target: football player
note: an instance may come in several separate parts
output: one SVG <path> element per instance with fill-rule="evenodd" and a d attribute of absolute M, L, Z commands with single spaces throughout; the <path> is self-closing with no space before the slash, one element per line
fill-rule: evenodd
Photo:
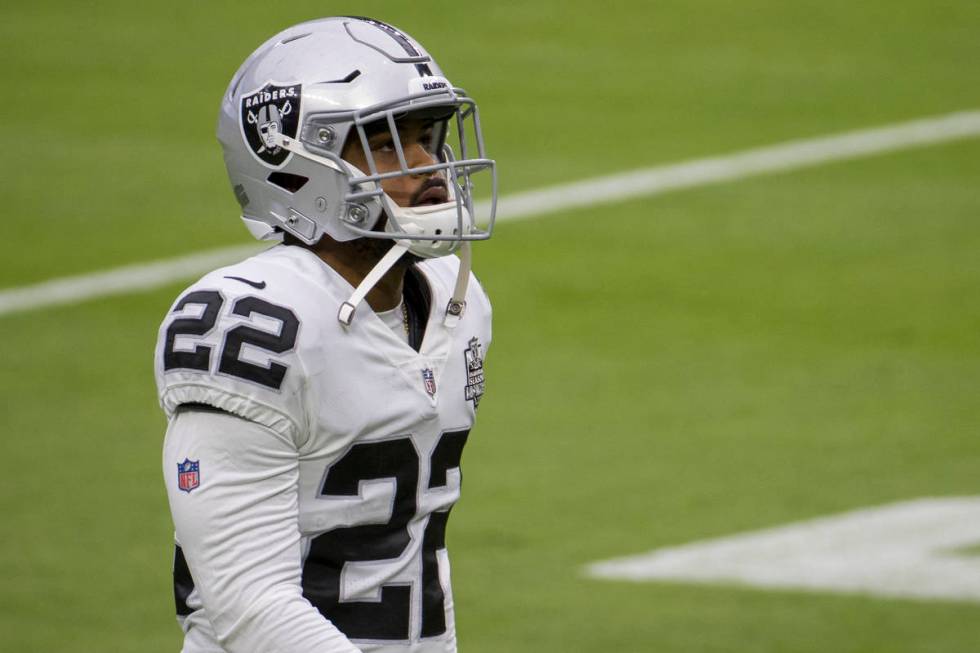
<path fill-rule="evenodd" d="M 217 127 L 230 181 L 247 226 L 257 238 L 279 242 L 256 256 L 206 275 L 178 297 L 160 328 L 154 363 L 161 404 L 169 420 L 162 464 L 176 533 L 174 588 L 185 653 L 324 653 L 366 651 L 452 652 L 457 649 L 445 532 L 448 515 L 460 492 L 460 459 L 484 389 L 483 358 L 490 341 L 490 303 L 470 271 L 470 243 L 490 237 L 496 198 L 495 163 L 486 157 L 475 102 L 447 80 L 429 54 L 412 38 L 383 22 L 359 17 L 335 17 L 299 24 L 276 35 L 252 53 L 233 77 L 221 105 Z M 472 188 L 485 177 L 491 200 L 477 207 Z"/>

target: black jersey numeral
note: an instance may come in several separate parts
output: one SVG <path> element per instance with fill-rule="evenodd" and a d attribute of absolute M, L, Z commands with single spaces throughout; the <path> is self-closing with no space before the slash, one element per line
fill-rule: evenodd
<path fill-rule="evenodd" d="M 196 291 L 187 294 L 179 300 L 173 312 L 183 311 L 188 305 L 203 305 L 204 309 L 199 317 L 183 317 L 173 320 L 167 330 L 163 356 L 164 370 L 182 368 L 207 371 L 209 367 L 211 347 L 200 345 L 195 346 L 194 351 L 181 351 L 175 350 L 176 337 L 181 335 L 202 337 L 211 332 L 215 326 L 219 312 L 224 300 L 218 291 Z"/>
<path fill-rule="evenodd" d="M 233 304 L 232 314 L 249 318 L 257 314 L 279 321 L 278 332 L 267 331 L 246 325 L 239 325 L 227 330 L 217 371 L 278 390 L 281 386 L 287 371 L 287 365 L 273 361 L 266 367 L 241 359 L 243 346 L 248 345 L 276 354 L 286 353 L 295 346 L 300 322 L 293 311 L 285 307 L 273 304 L 257 297 L 242 297 Z M 212 347 L 200 344 L 191 351 L 175 350 L 177 336 L 205 337 L 215 328 L 224 299 L 218 291 L 194 291 L 180 298 L 173 312 L 183 311 L 188 305 L 203 305 L 204 309 L 199 317 L 180 317 L 173 320 L 167 329 L 163 353 L 163 367 L 165 371 L 175 369 L 210 370 Z"/>
<path fill-rule="evenodd" d="M 420 481 L 419 456 L 409 436 L 396 439 L 357 444 L 327 471 L 321 490 L 321 496 L 339 498 L 359 496 L 362 481 L 393 479 L 395 487 L 391 516 L 387 523 L 360 525 L 338 528 L 322 534 L 312 540 L 302 574 L 304 596 L 351 639 L 384 640 L 408 640 L 410 633 L 412 583 L 419 582 L 421 589 L 421 637 L 441 636 L 446 630 L 445 599 L 439 577 L 437 551 L 445 547 L 445 531 L 449 510 L 432 513 L 425 529 L 421 549 L 421 578 L 407 583 L 383 584 L 376 599 L 369 601 L 347 601 L 340 599 L 341 577 L 346 564 L 399 559 L 411 543 L 408 523 L 416 516 Z M 447 486 L 447 470 L 458 468 L 468 431 L 443 432 L 431 456 L 428 489 Z"/>
<path fill-rule="evenodd" d="M 394 478 L 395 488 L 391 519 L 386 523 L 338 528 L 323 534 L 313 540 L 303 571 L 304 595 L 349 638 L 405 640 L 409 638 L 409 624 L 411 587 L 407 585 L 387 585 L 380 587 L 380 601 L 342 601 L 340 594 L 341 574 L 346 563 L 394 559 L 399 557 L 411 541 L 407 525 L 416 513 L 416 489 L 418 484 L 419 458 L 410 437 L 391 440 L 358 444 L 328 470 L 320 495 L 334 497 L 358 497 L 361 481 Z"/>
<path fill-rule="evenodd" d="M 424 533 L 422 548 L 422 610 L 421 637 L 430 637 L 440 635 L 446 631 L 445 610 L 445 598 L 439 576 L 437 552 L 445 547 L 445 532 L 451 508 L 431 514 Z M 469 430 L 444 432 L 433 451 L 430 462 L 430 476 L 428 488 L 432 489 L 447 486 L 447 471 L 460 468 L 462 452 Z"/>
<path fill-rule="evenodd" d="M 274 318 L 280 322 L 280 328 L 277 334 L 241 324 L 229 330 L 226 336 L 219 367 L 219 371 L 264 385 L 276 389 L 280 388 L 288 367 L 278 362 L 271 362 L 268 368 L 240 359 L 242 347 L 246 344 L 278 354 L 291 350 L 295 345 L 300 322 L 291 310 L 255 297 L 244 297 L 236 302 L 232 310 L 233 314 L 249 317 L 254 313 Z"/>

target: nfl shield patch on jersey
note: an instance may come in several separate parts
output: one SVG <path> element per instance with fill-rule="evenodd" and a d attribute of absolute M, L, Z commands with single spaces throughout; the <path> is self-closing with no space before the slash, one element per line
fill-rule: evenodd
<path fill-rule="evenodd" d="M 190 492 L 200 486 L 200 480 L 199 461 L 192 461 L 186 458 L 182 463 L 177 463 L 178 471 L 178 485 L 179 489 L 186 492 Z"/>
<path fill-rule="evenodd" d="M 421 371 L 425 390 L 430 397 L 434 397 L 436 393 L 436 384 L 434 374 L 431 369 L 426 368 Z"/>

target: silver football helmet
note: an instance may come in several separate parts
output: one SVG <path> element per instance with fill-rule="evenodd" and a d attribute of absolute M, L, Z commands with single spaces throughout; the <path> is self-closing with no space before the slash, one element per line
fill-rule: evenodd
<path fill-rule="evenodd" d="M 229 177 L 246 225 L 257 239 L 279 239 L 285 232 L 310 245 L 326 234 L 339 242 L 364 237 L 396 240 L 391 253 L 375 270 L 379 279 L 405 251 L 427 258 L 458 252 L 469 274 L 469 242 L 491 237 L 497 197 L 495 162 L 486 156 L 476 103 L 461 89 L 453 86 L 421 45 L 402 32 L 380 21 L 356 17 L 332 17 L 299 24 L 278 33 L 252 53 L 235 74 L 222 100 L 217 129 Z M 448 202 L 407 207 L 398 205 L 382 188 L 382 181 L 396 176 L 441 176 L 446 183 Z M 432 125 L 433 164 L 410 168 L 398 133 L 399 125 L 405 118 L 422 120 Z M 390 131 L 399 164 L 398 170 L 379 170 L 368 143 L 369 132 L 380 125 Z M 491 189 L 486 216 L 476 216 L 473 175 L 484 172 Z M 369 168 L 362 171 L 341 157 L 348 139 L 359 139 Z M 361 298 L 351 297 L 351 308 L 340 316 L 347 324 Z M 465 292 L 463 269 L 456 290 Z M 463 301 L 457 291 L 453 301 Z"/>
<path fill-rule="evenodd" d="M 454 251 L 461 241 L 489 238 L 495 211 L 495 166 L 486 156 L 475 102 L 448 82 L 429 54 L 412 38 L 384 23 L 366 18 L 334 17 L 303 23 L 282 31 L 258 48 L 237 71 L 223 99 L 217 129 L 231 183 L 242 208 L 242 217 L 252 234 L 261 239 L 277 238 L 277 232 L 286 232 L 311 245 L 325 233 L 340 242 L 363 237 L 411 240 L 410 250 L 421 256 L 439 256 Z M 421 174 L 446 176 L 451 201 L 439 206 L 399 207 L 380 188 L 382 178 Z M 438 161 L 429 167 L 409 168 L 396 133 L 401 119 L 412 114 L 434 118 Z M 378 172 L 368 147 L 365 127 L 380 120 L 387 124 L 398 152 L 400 171 Z M 488 170 L 492 194 L 484 229 L 475 225 L 472 175 Z M 369 170 L 359 170 L 340 157 L 348 138 L 359 138 L 368 156 Z M 388 216 L 384 232 L 375 229 L 383 212 Z"/>

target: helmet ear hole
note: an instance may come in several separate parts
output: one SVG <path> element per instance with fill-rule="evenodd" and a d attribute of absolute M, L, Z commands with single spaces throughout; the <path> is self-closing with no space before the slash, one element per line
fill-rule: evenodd
<path fill-rule="evenodd" d="M 300 175 L 276 171 L 269 174 L 267 181 L 272 184 L 292 193 L 299 191 L 310 179 Z"/>

